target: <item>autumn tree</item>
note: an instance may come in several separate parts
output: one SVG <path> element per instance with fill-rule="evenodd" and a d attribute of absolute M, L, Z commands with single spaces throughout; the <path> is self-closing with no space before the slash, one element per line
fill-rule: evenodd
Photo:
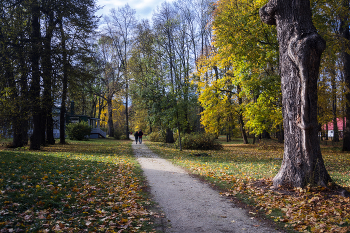
<path fill-rule="evenodd" d="M 117 59 L 119 64 L 120 64 L 118 69 L 122 76 L 124 85 L 123 87 L 125 98 L 125 119 L 126 117 L 125 134 L 126 138 L 129 138 L 129 85 L 130 81 L 129 72 L 129 60 L 131 55 L 131 51 L 133 44 L 134 34 L 134 30 L 137 23 L 136 16 L 135 18 L 136 11 L 127 4 L 125 6 L 116 9 L 112 9 L 110 16 L 105 18 L 107 25 L 106 30 L 108 34 L 112 40 L 112 44 L 114 48 L 115 54 L 115 59 Z"/>
<path fill-rule="evenodd" d="M 280 0 L 280 1 L 270 0 L 267 4 L 260 9 L 260 16 L 263 22 L 270 25 L 276 25 L 280 56 L 279 55 L 282 94 L 284 131 L 285 137 L 283 162 L 280 170 L 273 180 L 275 187 L 282 186 L 303 187 L 309 184 L 324 186 L 328 186 L 328 183 L 332 181 L 325 167 L 320 148 L 318 137 L 317 108 L 317 82 L 319 71 L 319 67 L 322 53 L 325 48 L 325 42 L 317 32 L 313 24 L 312 19 L 310 4 L 309 0 L 297 1 Z"/>
<path fill-rule="evenodd" d="M 257 13 L 262 5 L 260 1 L 253 2 L 244 0 L 228 1 L 230 0 L 221 0 L 216 3 L 213 19 L 213 33 L 214 33 L 212 46 L 208 47 L 209 52 L 204 53 L 197 62 L 197 72 L 201 85 L 199 97 L 204 108 L 202 120 L 207 118 L 206 122 L 210 124 L 223 120 L 221 111 L 210 111 L 208 107 L 214 108 L 222 102 L 212 103 L 214 98 L 204 98 L 203 94 L 210 93 L 207 89 L 215 90 L 217 98 L 225 94 L 232 104 L 231 109 L 227 109 L 229 115 L 239 122 L 239 126 L 244 142 L 248 144 L 247 135 L 247 129 L 254 134 L 260 134 L 267 131 L 270 132 L 280 130 L 281 120 L 281 94 L 277 87 L 281 84 L 278 75 L 277 62 L 278 46 L 274 31 L 262 23 Z M 208 120 L 207 116 L 212 116 L 218 115 L 217 120 Z"/>
<path fill-rule="evenodd" d="M 108 132 L 109 136 L 113 137 L 114 133 L 113 110 L 112 101 L 115 95 L 119 94 L 123 87 L 126 82 L 121 78 L 120 61 L 116 59 L 114 46 L 113 45 L 113 39 L 107 35 L 102 34 L 96 46 L 96 57 L 99 61 L 98 65 L 100 71 L 98 75 L 97 81 L 100 88 L 96 88 L 96 85 L 92 85 L 95 87 L 92 90 L 93 94 L 105 100 L 107 104 L 108 114 Z"/>

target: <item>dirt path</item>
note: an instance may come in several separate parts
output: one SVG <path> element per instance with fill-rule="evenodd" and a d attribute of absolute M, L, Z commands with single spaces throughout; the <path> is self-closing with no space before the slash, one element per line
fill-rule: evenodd
<path fill-rule="evenodd" d="M 166 216 L 171 226 L 166 229 L 165 232 L 197 233 L 206 232 L 210 233 L 221 232 L 235 232 L 239 233 L 246 232 L 252 232 L 256 233 L 265 232 L 271 233 L 279 231 L 272 229 L 255 219 L 247 216 L 246 211 L 235 207 L 228 199 L 223 197 L 216 191 L 206 184 L 192 177 L 184 170 L 159 157 L 155 154 L 144 144 L 136 144 L 133 142 L 132 148 L 140 164 L 149 183 L 152 195 Z"/>

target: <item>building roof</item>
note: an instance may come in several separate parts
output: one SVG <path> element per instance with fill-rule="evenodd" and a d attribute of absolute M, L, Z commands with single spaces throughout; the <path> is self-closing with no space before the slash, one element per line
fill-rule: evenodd
<path fill-rule="evenodd" d="M 345 122 L 344 122 L 343 123 L 343 118 L 337 118 L 337 123 L 338 129 L 339 131 L 343 131 L 343 129 L 344 123 L 346 123 L 346 117 L 344 118 Z M 333 121 L 332 121 L 327 124 L 328 126 L 328 130 L 334 130 L 334 128 Z M 323 128 L 321 129 L 326 130 L 326 124 L 321 127 Z"/>

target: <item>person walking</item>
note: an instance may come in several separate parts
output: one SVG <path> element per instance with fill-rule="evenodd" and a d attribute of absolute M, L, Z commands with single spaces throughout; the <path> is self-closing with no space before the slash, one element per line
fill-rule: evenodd
<path fill-rule="evenodd" d="M 134 135 L 136 143 L 137 144 L 139 136 L 139 132 L 137 130 Z"/>
<path fill-rule="evenodd" d="M 143 133 L 141 129 L 138 134 L 139 139 L 139 143 L 142 144 L 142 137 Z"/>

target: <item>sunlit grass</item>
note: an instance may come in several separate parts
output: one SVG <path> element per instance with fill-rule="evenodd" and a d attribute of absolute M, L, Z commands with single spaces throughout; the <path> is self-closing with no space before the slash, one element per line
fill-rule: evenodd
<path fill-rule="evenodd" d="M 33 232 L 76 232 L 80 231 L 95 232 L 141 232 L 146 230 L 152 233 L 153 223 L 149 220 L 150 215 L 146 208 L 150 203 L 141 188 L 144 184 L 140 168 L 132 154 L 131 142 L 110 140 L 91 140 L 81 142 L 71 141 L 66 145 L 57 145 L 46 147 L 41 151 L 29 151 L 25 149 L 9 150 L 0 150 L 0 229 L 6 232 L 26 231 Z"/>

